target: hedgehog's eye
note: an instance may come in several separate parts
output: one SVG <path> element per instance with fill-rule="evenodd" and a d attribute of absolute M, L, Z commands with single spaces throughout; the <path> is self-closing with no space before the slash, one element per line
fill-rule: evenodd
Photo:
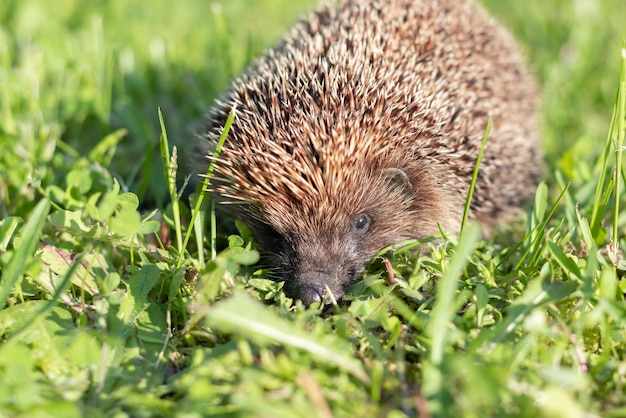
<path fill-rule="evenodd" d="M 371 221 L 371 220 L 370 216 L 364 213 L 361 213 L 355 217 L 352 223 L 354 232 L 361 233 L 365 233 L 368 229 L 370 225 Z"/>

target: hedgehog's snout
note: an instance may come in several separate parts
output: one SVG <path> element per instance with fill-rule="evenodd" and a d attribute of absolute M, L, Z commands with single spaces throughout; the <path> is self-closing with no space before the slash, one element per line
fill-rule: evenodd
<path fill-rule="evenodd" d="M 332 304 L 333 300 L 339 300 L 344 296 L 343 284 L 346 280 L 342 280 L 343 276 L 336 271 L 330 271 L 323 269 L 306 269 L 296 275 L 295 288 L 295 296 L 302 301 L 305 306 L 309 306 L 316 303 L 318 304 L 323 302 L 326 306 Z"/>
<path fill-rule="evenodd" d="M 301 288 L 300 293 L 300 298 L 305 306 L 309 306 L 315 303 L 321 303 L 326 295 L 326 290 L 325 286 L 319 284 L 315 285 L 309 284 L 311 285 L 305 285 Z M 329 305 L 331 302 L 330 298 L 326 298 L 325 305 Z"/>

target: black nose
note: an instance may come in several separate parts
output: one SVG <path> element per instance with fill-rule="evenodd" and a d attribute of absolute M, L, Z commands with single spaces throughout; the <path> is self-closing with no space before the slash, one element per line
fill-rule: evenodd
<path fill-rule="evenodd" d="M 325 287 L 318 285 L 304 285 L 301 290 L 301 300 L 305 306 L 309 306 L 314 303 L 321 303 L 323 299 L 325 292 Z M 327 297 L 326 304 L 330 303 L 330 299 Z"/>

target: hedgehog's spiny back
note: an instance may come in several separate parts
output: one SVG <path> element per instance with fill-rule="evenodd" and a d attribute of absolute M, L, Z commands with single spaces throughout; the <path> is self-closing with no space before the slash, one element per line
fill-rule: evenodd
<path fill-rule="evenodd" d="M 360 1 L 342 2 L 341 9 L 322 12 L 299 23 L 279 46 L 258 61 L 235 83 L 232 91 L 224 100 L 216 126 L 223 122 L 227 107 L 238 102 L 239 116 L 234 125 L 222 160 L 229 160 L 231 166 L 218 166 L 218 171 L 226 180 L 220 191 L 237 200 L 266 201 L 274 196 L 292 195 L 299 199 L 331 192 L 351 176 L 343 171 L 369 165 L 385 165 L 394 154 L 401 153 L 400 159 L 428 155 L 448 159 L 464 154 L 468 157 L 448 163 L 456 175 L 463 177 L 472 170 L 478 144 L 489 113 L 496 119 L 489 151 L 504 163 L 518 155 L 525 157 L 522 166 L 535 165 L 536 161 L 524 152 L 533 141 L 532 124 L 521 119 L 534 119 L 533 83 L 522 68 L 509 36 L 464 1 L 429 1 L 392 0 L 387 2 Z M 509 155 L 502 155 L 503 147 L 508 147 Z M 489 198 L 478 196 L 487 206 Z M 504 142 L 495 135 L 509 136 Z M 215 138 L 219 132 L 213 131 L 208 136 Z M 530 187 L 529 181 L 521 181 L 524 187 Z M 524 96 L 527 104 L 516 98 Z"/>

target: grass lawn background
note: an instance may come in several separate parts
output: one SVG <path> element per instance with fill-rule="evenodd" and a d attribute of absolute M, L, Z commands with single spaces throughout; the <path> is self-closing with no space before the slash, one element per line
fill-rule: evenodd
<path fill-rule="evenodd" d="M 474 227 L 420 258 L 403 248 L 386 256 L 393 263 L 393 284 L 380 260 L 373 261 L 365 278 L 347 297 L 352 301 L 325 314 L 293 304 L 253 265 L 258 256 L 245 226 L 238 232 L 218 214 L 217 255 L 212 257 L 210 231 L 195 229 L 184 252 L 181 244 L 191 217 L 189 209 L 175 198 L 174 181 L 167 181 L 160 150 L 160 107 L 170 146 L 177 145 L 179 187 L 184 183 L 184 155 L 206 110 L 237 72 L 281 35 L 312 2 L 279 0 L 212 2 L 189 0 L 179 2 L 153 1 L 3 0 L 0 9 L 0 417 L 145 416 L 260 416 L 264 417 L 485 416 L 561 417 L 626 415 L 626 316 L 623 254 L 626 220 L 621 161 L 626 105 L 616 106 L 617 91 L 626 91 L 626 70 L 619 68 L 626 27 L 626 4 L 621 0 L 577 1 L 484 1 L 495 16 L 515 33 L 544 89 L 543 128 L 546 174 L 527 220 L 500 230 L 495 240 L 479 240 Z M 206 226 L 212 215 L 205 204 L 197 223 Z"/>

